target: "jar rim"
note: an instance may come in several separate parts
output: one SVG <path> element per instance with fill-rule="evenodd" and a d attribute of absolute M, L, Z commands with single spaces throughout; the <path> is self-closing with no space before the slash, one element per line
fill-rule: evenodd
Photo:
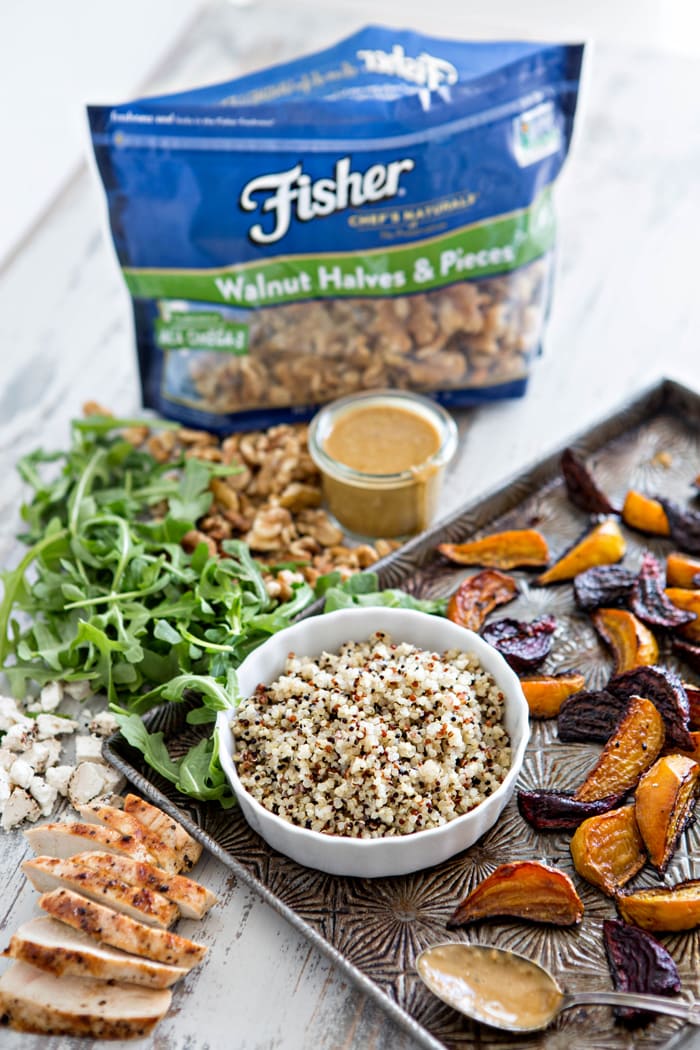
<path fill-rule="evenodd" d="M 417 477 L 427 469 L 444 467 L 452 458 L 457 448 L 457 426 L 452 416 L 439 404 L 431 398 L 409 391 L 386 389 L 378 389 L 354 393 L 329 403 L 321 408 L 310 423 L 308 441 L 310 455 L 321 472 L 348 483 L 367 488 L 375 487 L 382 488 L 414 483 Z M 361 471 L 340 462 L 326 452 L 324 444 L 335 422 L 340 416 L 350 412 L 359 404 L 374 402 L 393 402 L 417 409 L 420 416 L 431 421 L 437 428 L 440 438 L 440 445 L 434 453 L 421 463 L 401 471 L 381 474 Z"/>

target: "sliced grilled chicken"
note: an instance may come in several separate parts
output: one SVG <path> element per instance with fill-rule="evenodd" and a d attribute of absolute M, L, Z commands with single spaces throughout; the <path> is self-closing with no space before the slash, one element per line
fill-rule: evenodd
<path fill-rule="evenodd" d="M 58 889 L 41 895 L 38 904 L 49 915 L 75 929 L 80 930 L 96 941 L 114 947 L 141 957 L 155 960 L 164 964 L 191 969 L 203 959 L 208 949 L 177 934 L 150 926 L 134 920 L 109 908 L 89 900 L 77 893 L 67 889 Z"/>
<path fill-rule="evenodd" d="M 112 948 L 98 945 L 87 935 L 51 918 L 41 916 L 23 924 L 13 936 L 4 954 L 58 976 L 65 974 L 73 976 L 90 977 L 160 989 L 169 987 L 188 972 L 185 968 L 171 966 L 137 957 Z"/>
<path fill-rule="evenodd" d="M 89 849 L 93 849 L 130 856 L 137 861 L 149 861 L 153 859 L 141 842 L 128 835 L 98 824 L 75 821 L 50 823 L 27 829 L 24 834 L 35 853 L 62 858 L 66 858 Z"/>
<path fill-rule="evenodd" d="M 186 918 L 201 919 L 216 901 L 215 895 L 205 887 L 182 875 L 170 875 L 164 871 L 150 864 L 134 860 L 130 858 L 96 851 L 75 854 L 74 860 L 87 870 L 109 878 L 115 878 L 134 887 L 144 887 L 160 894 L 176 904 L 181 915 Z"/>
<path fill-rule="evenodd" d="M 181 870 L 189 871 L 200 858 L 202 851 L 202 845 L 189 835 L 183 826 L 161 810 L 133 794 L 127 794 L 124 803 L 124 810 L 138 820 L 140 824 L 148 828 L 156 834 L 182 858 Z"/>
<path fill-rule="evenodd" d="M 102 980 L 70 976 L 57 977 L 23 962 L 15 962 L 0 978 L 0 1017 L 12 1028 L 19 1031 L 119 1039 L 147 1036 L 167 1012 L 171 1002 L 171 993 L 167 990 L 158 990 L 130 985 L 112 984 Z"/>
<path fill-rule="evenodd" d="M 160 838 L 158 834 L 142 824 L 132 815 L 115 807 L 98 803 L 90 803 L 77 808 L 85 821 L 103 825 L 123 835 L 130 835 L 144 847 L 157 865 L 170 874 L 175 874 L 181 869 L 182 863 L 179 854 L 170 846 Z"/>
<path fill-rule="evenodd" d="M 169 927 L 178 917 L 178 907 L 162 895 L 147 888 L 136 888 L 120 880 L 87 870 L 73 858 L 39 857 L 22 863 L 22 869 L 38 891 L 43 892 L 63 887 L 83 894 L 93 900 L 113 908 L 138 921 L 164 928 Z"/>

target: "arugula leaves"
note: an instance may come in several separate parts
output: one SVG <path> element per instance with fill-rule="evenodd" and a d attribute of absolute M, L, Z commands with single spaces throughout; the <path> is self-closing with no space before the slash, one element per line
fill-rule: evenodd
<path fill-rule="evenodd" d="M 162 734 L 147 732 L 141 715 L 162 701 L 192 703 L 186 719 L 191 725 L 212 725 L 217 711 L 238 705 L 235 669 L 258 644 L 285 627 L 317 598 L 323 596 L 325 611 L 357 605 L 390 605 L 445 615 L 446 601 L 419 600 L 398 590 L 379 590 L 376 573 L 361 573 L 342 583 L 339 572 L 322 577 L 314 590 L 305 582 L 294 586 L 292 598 L 282 604 L 269 598 L 260 566 L 240 539 L 223 543 L 224 557 L 213 557 L 203 542 L 189 555 L 179 541 L 212 506 L 211 479 L 237 472 L 239 468 L 192 458 L 161 463 L 125 440 L 120 430 L 143 422 L 99 416 L 73 422 L 71 448 L 60 453 L 38 450 L 23 458 L 17 468 L 32 493 L 20 510 L 26 529 L 20 537 L 29 549 L 13 571 L 1 573 L 3 596 L 0 606 L 0 660 L 15 695 L 25 695 L 30 682 L 44 684 L 52 680 L 90 680 L 93 691 L 105 693 L 128 742 L 143 753 L 148 763 L 182 792 L 199 800 L 216 800 L 225 808 L 235 803 L 219 762 L 217 738 L 207 736 L 178 760 L 169 755 Z"/>

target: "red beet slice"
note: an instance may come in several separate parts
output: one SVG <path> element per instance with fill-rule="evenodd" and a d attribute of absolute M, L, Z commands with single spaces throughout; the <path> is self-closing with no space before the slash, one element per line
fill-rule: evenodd
<path fill-rule="evenodd" d="M 560 709 L 557 722 L 559 739 L 563 742 L 606 742 L 613 733 L 624 716 L 628 705 L 627 699 L 615 696 L 605 690 L 597 691 L 582 691 L 567 698 Z"/>
<path fill-rule="evenodd" d="M 659 497 L 659 501 L 662 505 L 669 523 L 670 535 L 675 544 L 683 550 L 691 554 L 700 554 L 700 512 L 684 508 L 673 501 Z"/>
<path fill-rule="evenodd" d="M 671 646 L 674 653 L 695 671 L 700 672 L 700 646 L 684 639 L 678 638 L 671 638 Z"/>
<path fill-rule="evenodd" d="M 683 750 L 693 751 L 693 742 L 689 732 L 689 707 L 688 698 L 681 680 L 674 672 L 656 665 L 650 665 L 636 668 L 612 677 L 607 684 L 606 690 L 619 698 L 628 700 L 634 695 L 645 697 L 653 702 L 664 719 L 666 731 L 666 746 L 675 746 Z"/>
<path fill-rule="evenodd" d="M 570 448 L 566 448 L 561 457 L 561 467 L 568 495 L 572 503 L 580 509 L 591 514 L 620 514 L 619 509 L 613 506 L 606 495 L 600 490 L 582 459 Z"/>
<path fill-rule="evenodd" d="M 630 608 L 639 619 L 650 626 L 672 629 L 682 626 L 693 621 L 697 617 L 694 613 L 680 609 L 669 600 L 664 591 L 665 583 L 665 575 L 662 565 L 650 551 L 646 551 L 643 557 L 641 568 L 633 586 L 630 601 Z"/>
<path fill-rule="evenodd" d="M 606 812 L 614 807 L 621 799 L 623 795 L 612 795 L 600 800 L 590 801 L 582 801 L 569 794 L 546 791 L 535 791 L 519 790 L 517 799 L 519 811 L 525 820 L 538 831 L 563 831 L 574 830 L 584 819 Z"/>
<path fill-rule="evenodd" d="M 533 671 L 542 663 L 550 651 L 553 643 L 553 634 L 556 628 L 556 620 L 549 615 L 528 623 L 509 618 L 501 619 L 486 626 L 481 632 L 483 639 L 496 648 L 518 674 Z"/>
<path fill-rule="evenodd" d="M 574 595 L 577 605 L 586 612 L 602 607 L 606 608 L 624 606 L 628 603 L 636 578 L 633 572 L 619 565 L 603 565 L 588 569 L 576 576 L 573 582 Z"/>
<path fill-rule="evenodd" d="M 646 931 L 617 920 L 604 920 L 603 925 L 603 937 L 610 970 L 615 990 L 669 996 L 676 994 L 682 989 L 676 964 L 664 946 Z M 636 1027 L 649 1023 L 656 1016 L 651 1012 L 623 1006 L 614 1010 L 616 1020 L 630 1027 Z"/>

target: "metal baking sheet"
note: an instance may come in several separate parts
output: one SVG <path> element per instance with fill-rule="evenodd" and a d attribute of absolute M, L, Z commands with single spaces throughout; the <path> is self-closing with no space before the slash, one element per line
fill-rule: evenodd
<path fill-rule="evenodd" d="M 415 955 L 426 946 L 448 938 L 512 948 L 545 964 L 570 992 L 610 986 L 601 933 L 603 919 L 615 916 L 614 903 L 575 874 L 571 861 L 568 834 L 538 834 L 522 820 L 513 799 L 494 829 L 470 849 L 440 866 L 399 878 L 368 880 L 333 877 L 302 867 L 272 850 L 248 827 L 238 810 L 223 812 L 215 804 L 199 804 L 180 795 L 116 734 L 106 745 L 107 757 L 150 799 L 183 822 L 190 832 L 330 957 L 422 1045 L 433 1050 L 473 1047 L 518 1048 L 583 1046 L 601 1048 L 664 1046 L 681 1023 L 664 1017 L 631 1034 L 614 1024 L 609 1008 L 591 1007 L 568 1010 L 547 1033 L 518 1038 L 473 1024 L 434 998 L 415 977 Z M 619 503 L 629 487 L 664 494 L 685 503 L 691 494 L 690 484 L 700 468 L 700 396 L 667 379 L 570 443 L 589 460 L 600 486 Z M 542 529 L 555 556 L 586 528 L 588 518 L 569 503 L 559 475 L 559 451 L 402 548 L 378 566 L 382 586 L 400 586 L 420 596 L 447 595 L 471 571 L 448 565 L 434 551 L 438 542 L 462 540 L 495 529 L 533 526 Z M 445 922 L 465 893 L 502 862 L 528 859 L 555 864 L 573 877 L 586 909 L 582 926 L 565 930 L 519 922 L 484 922 L 447 934 Z M 526 572 L 515 572 L 522 592 L 506 614 L 527 620 L 551 612 L 559 623 L 554 647 L 543 670 L 554 672 L 574 667 L 585 673 L 588 689 L 603 685 L 611 672 L 611 660 L 586 617 L 574 608 L 570 584 L 538 589 Z M 574 789 L 593 763 L 600 747 L 559 743 L 555 720 L 535 721 L 518 787 Z M 150 730 L 162 730 L 174 757 L 198 740 L 202 730 L 186 725 L 184 705 L 165 705 L 146 716 Z M 684 989 L 700 992 L 700 932 L 662 937 L 678 966 Z M 667 883 L 700 876 L 700 829 L 694 823 L 685 833 L 665 879 Z M 625 529 L 628 546 L 625 564 L 636 568 L 645 548 L 665 556 L 671 541 L 644 537 Z M 648 867 L 626 889 L 660 883 Z M 660 638 L 663 663 L 680 669 Z M 683 678 L 693 680 L 693 673 L 682 667 Z"/>

